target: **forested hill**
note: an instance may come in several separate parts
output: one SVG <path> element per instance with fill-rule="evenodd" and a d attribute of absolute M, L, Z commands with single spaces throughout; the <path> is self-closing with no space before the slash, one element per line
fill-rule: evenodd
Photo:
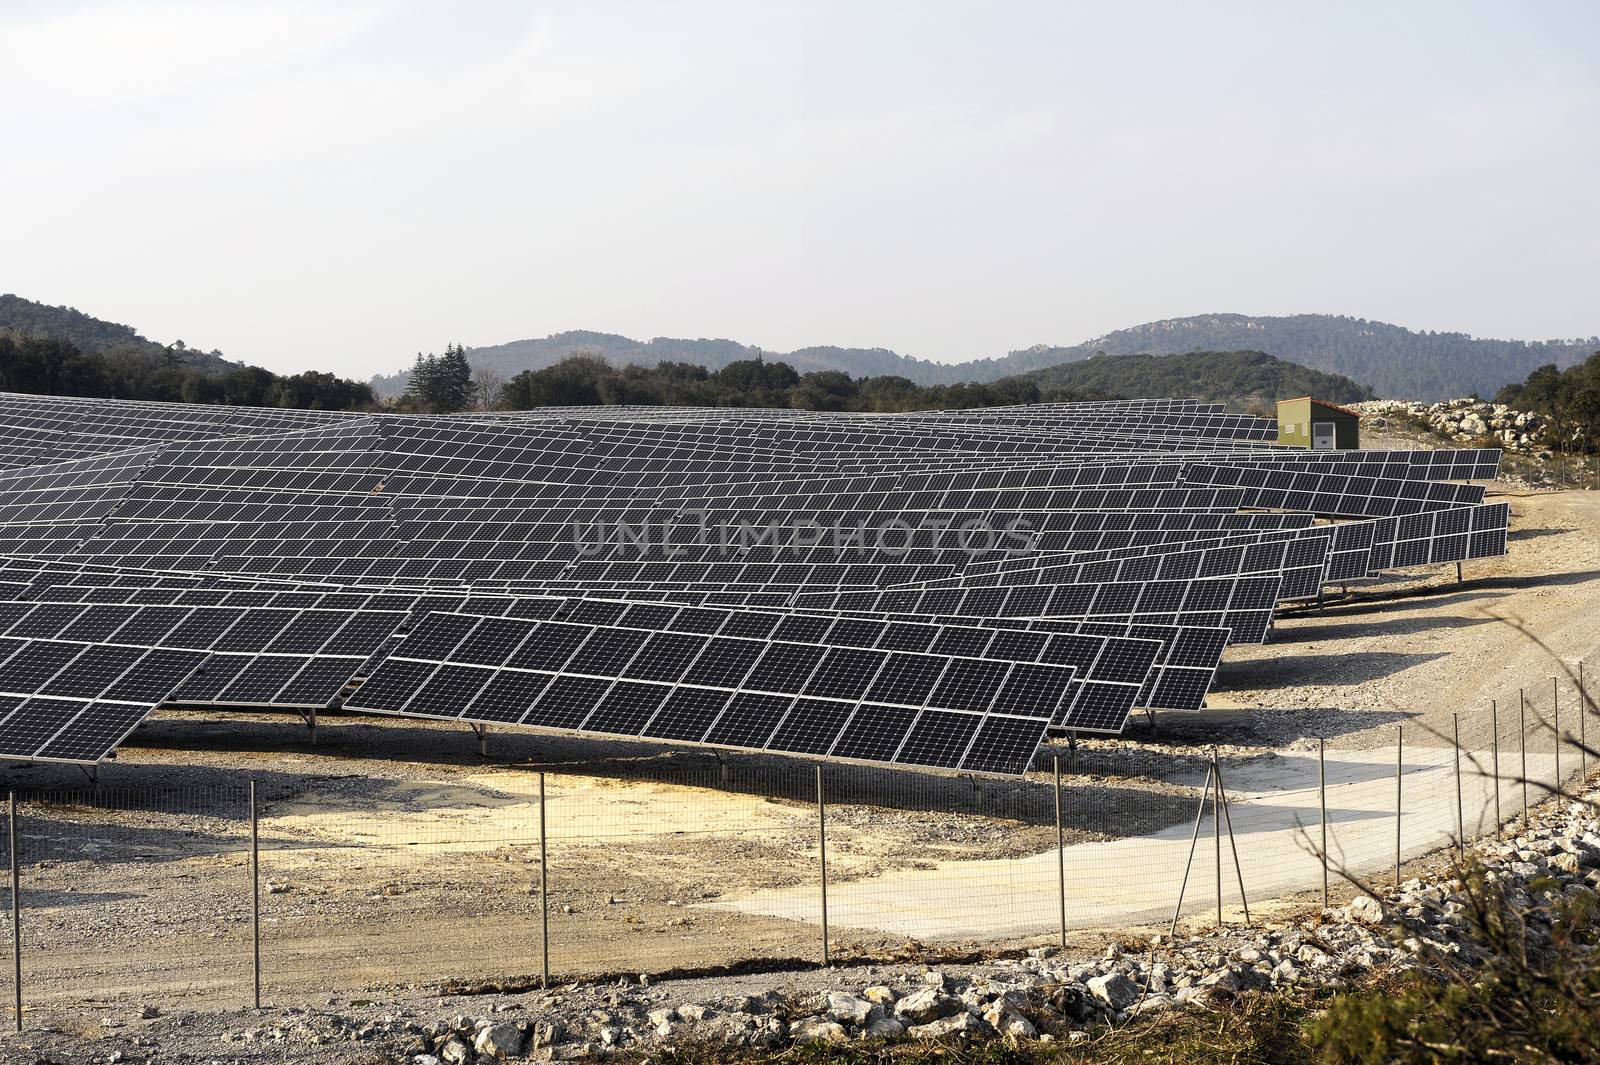
<path fill-rule="evenodd" d="M 1237 409 L 1270 409 L 1278 399 L 1310 395 L 1336 403 L 1349 403 L 1375 398 L 1373 390 L 1347 377 L 1314 370 L 1256 351 L 1225 351 L 1161 355 L 1104 355 L 1046 368 L 1005 380 L 1031 381 L 1046 396 L 1057 393 L 1156 398 L 1193 398 L 1226 402 Z"/>
<path fill-rule="evenodd" d="M 525 370 L 542 370 L 576 354 L 596 355 L 616 366 L 653 366 L 666 362 L 686 363 L 716 371 L 735 362 L 762 358 L 786 363 L 801 373 L 825 370 L 845 371 L 855 377 L 902 376 L 919 384 L 952 383 L 971 379 L 955 367 L 900 355 L 887 349 L 823 347 L 806 348 L 786 353 L 772 352 L 726 339 L 684 339 L 660 337 L 644 342 L 615 334 L 576 329 L 542 338 L 468 349 L 470 360 L 475 370 L 487 370 L 507 379 Z M 378 395 L 398 395 L 407 389 L 408 373 L 375 376 L 371 382 Z M 1004 374 L 995 374 L 985 379 L 992 380 Z"/>
<path fill-rule="evenodd" d="M 650 367 L 613 364 L 593 355 L 575 355 L 544 369 L 516 374 L 499 390 L 498 405 L 512 409 L 619 404 L 722 407 L 776 407 L 813 410 L 884 412 L 965 408 L 1053 401 L 1123 398 L 1197 398 L 1224 402 L 1238 411 L 1272 413 L 1276 399 L 1309 394 L 1343 403 L 1373 398 L 1371 390 L 1348 379 L 1297 366 L 1258 352 L 1210 352 L 1170 356 L 1105 356 L 990 382 L 919 386 L 901 376 L 879 375 L 857 379 L 840 371 L 811 371 L 803 375 L 783 361 L 739 360 L 715 370 L 673 361 Z M 456 364 L 453 371 L 424 356 L 415 372 L 424 383 L 412 399 L 423 410 L 456 410 L 469 390 L 466 364 Z M 454 389 L 432 389 L 429 383 L 452 371 L 458 377 Z"/>
<path fill-rule="evenodd" d="M 219 351 L 206 352 L 186 346 L 180 341 L 169 347 L 147 339 L 129 326 L 100 319 L 70 307 L 46 305 L 11 294 L 0 294 L 0 330 L 10 330 L 26 336 L 45 337 L 66 341 L 84 355 L 133 354 L 157 355 L 204 372 L 220 374 L 239 369 L 242 364 L 226 360 Z"/>
<path fill-rule="evenodd" d="M 1563 367 L 1579 363 L 1600 344 L 1600 338 L 1540 341 L 1480 339 L 1461 333 L 1418 332 L 1385 323 L 1343 316 L 1312 314 L 1277 317 L 1213 314 L 1154 322 L 1117 331 L 1072 347 L 1034 347 L 982 365 L 1005 366 L 1010 373 L 1088 358 L 1098 352 L 1114 355 L 1249 350 L 1264 352 L 1311 368 L 1343 375 L 1370 385 L 1381 396 L 1433 400 L 1469 394 L 1492 395 L 1505 384 L 1524 379 L 1536 367 L 1552 363 Z"/>
<path fill-rule="evenodd" d="M 11 295 L 0 296 L 0 391 L 50 395 L 322 409 L 366 409 L 376 402 L 368 385 L 312 370 L 281 376 L 265 369 L 227 360 L 219 351 L 201 352 L 177 342 L 168 347 L 146 339 L 128 326 L 101 320 L 68 307 L 52 307 Z"/>
<path fill-rule="evenodd" d="M 935 363 L 879 348 L 809 347 L 790 352 L 767 351 L 731 340 L 658 338 L 645 342 L 614 334 L 586 331 L 561 332 L 544 338 L 470 349 L 468 355 L 474 367 L 508 378 L 523 370 L 544 368 L 576 353 L 596 354 L 616 365 L 652 366 L 662 362 L 685 362 L 716 370 L 732 362 L 757 358 L 787 362 L 801 372 L 839 370 L 856 377 L 890 375 L 903 377 L 921 385 L 984 382 L 1087 359 L 1101 353 L 1113 355 L 1259 351 L 1299 365 L 1344 376 L 1371 386 L 1381 396 L 1433 399 L 1475 392 L 1489 396 L 1507 383 L 1523 380 L 1533 368 L 1544 364 L 1573 365 L 1600 345 L 1600 339 L 1541 341 L 1485 340 L 1458 333 L 1417 332 L 1393 325 L 1344 316 L 1310 314 L 1281 317 L 1213 314 L 1148 323 L 1069 346 L 1038 345 L 1002 356 L 952 364 Z M 395 395 L 405 390 L 405 373 L 373 378 L 378 394 Z"/>

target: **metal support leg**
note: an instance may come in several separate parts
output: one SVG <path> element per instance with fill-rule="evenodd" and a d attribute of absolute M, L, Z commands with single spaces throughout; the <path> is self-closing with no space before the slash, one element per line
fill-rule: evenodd
<path fill-rule="evenodd" d="M 1452 713 L 1454 768 L 1458 829 L 1457 837 L 1458 855 L 1464 854 L 1465 839 L 1461 768 L 1461 758 L 1459 734 L 1459 715 Z"/>
<path fill-rule="evenodd" d="M 1492 748 L 1492 767 L 1496 839 L 1503 838 L 1503 820 L 1500 791 L 1500 769 L 1497 700 L 1491 700 Z"/>
<path fill-rule="evenodd" d="M 259 812 L 256 781 L 252 779 L 249 783 L 250 827 L 250 863 L 252 902 L 253 1005 L 258 1011 L 261 1007 L 261 987 L 262 983 L 259 843 Z"/>
<path fill-rule="evenodd" d="M 829 940 L 827 885 L 826 820 L 826 814 L 822 766 L 818 765 L 815 771 L 819 837 L 821 918 L 822 934 L 822 958 L 824 967 L 830 966 L 831 962 Z"/>
<path fill-rule="evenodd" d="M 1212 767 L 1208 766 L 1196 815 L 1191 842 L 1191 847 L 1186 861 L 1169 933 L 1175 936 L 1176 928 L 1185 896 L 1196 851 L 1207 798 L 1212 782 Z"/>
<path fill-rule="evenodd" d="M 1528 790 L 1528 777 L 1526 752 L 1527 742 L 1525 692 L 1519 688 L 1519 748 L 1521 764 L 1521 784 L 1523 815 L 1523 827 L 1525 832 L 1530 824 Z"/>
<path fill-rule="evenodd" d="M 1062 949 L 1066 948 L 1067 930 L 1064 847 L 1064 832 L 1060 758 L 1057 754 L 1053 759 L 1054 783 L 1055 816 L 1058 858 L 1059 937 Z"/>
<path fill-rule="evenodd" d="M 1222 819 L 1220 807 L 1220 789 L 1218 779 L 1218 763 L 1216 751 L 1213 747 L 1212 800 L 1213 830 L 1215 854 L 1217 924 L 1219 934 L 1224 928 L 1221 844 L 1221 835 Z"/>
<path fill-rule="evenodd" d="M 1246 927 L 1250 926 L 1250 920 L 1247 896 L 1242 875 L 1242 869 L 1237 848 L 1236 838 L 1231 823 L 1231 812 L 1219 763 L 1215 772 L 1217 793 L 1220 800 L 1223 817 L 1225 821 L 1239 889 Z"/>
<path fill-rule="evenodd" d="M 1396 893 L 1400 890 L 1402 837 L 1403 783 L 1403 725 L 1397 725 L 1396 797 L 1395 816 L 1396 823 L 1394 876 Z"/>
<path fill-rule="evenodd" d="M 548 988 L 550 984 L 549 898 L 548 885 L 546 795 L 545 774 L 541 771 L 538 775 L 538 808 L 539 881 L 541 902 L 541 987 Z"/>
<path fill-rule="evenodd" d="M 1325 761 L 1325 740 L 1319 736 L 1318 743 L 1320 826 L 1321 830 L 1321 855 L 1323 906 L 1326 910 L 1330 904 L 1329 881 L 1328 826 Z"/>
<path fill-rule="evenodd" d="M 1559 793 L 1563 780 L 1561 772 L 1561 735 L 1559 711 L 1559 681 L 1557 677 L 1552 677 L 1552 703 L 1553 729 L 1555 736 L 1554 759 L 1554 777 L 1557 794 Z"/>
<path fill-rule="evenodd" d="M 11 791 L 8 796 L 9 815 L 8 820 L 12 931 L 13 935 L 13 971 L 15 1028 L 18 1033 L 23 1030 L 22 972 L 22 957 L 20 915 L 20 860 L 18 846 L 19 835 L 17 827 L 18 815 L 15 791 Z"/>

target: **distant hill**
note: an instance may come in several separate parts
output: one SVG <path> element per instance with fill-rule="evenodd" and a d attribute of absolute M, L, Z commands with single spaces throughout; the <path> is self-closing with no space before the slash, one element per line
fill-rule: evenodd
<path fill-rule="evenodd" d="M 68 341 L 83 354 L 141 354 L 175 356 L 179 364 L 210 373 L 227 373 L 244 364 L 228 360 L 218 351 L 205 352 L 177 343 L 170 348 L 145 338 L 129 326 L 96 318 L 70 307 L 46 305 L 11 294 L 2 294 L 0 298 L 0 329 L 9 329 L 27 336 L 46 337 Z"/>
<path fill-rule="evenodd" d="M 809 347 L 784 354 L 724 339 L 657 338 L 644 342 L 614 334 L 578 331 L 468 350 L 473 364 L 508 377 L 526 369 L 543 369 L 575 353 L 594 353 L 618 365 L 653 365 L 663 361 L 682 361 L 716 370 L 731 362 L 758 357 L 788 363 L 801 372 L 838 369 L 857 377 L 895 374 L 922 385 L 989 381 L 1104 355 L 1253 351 L 1369 384 L 1379 395 L 1432 400 L 1474 392 L 1488 396 L 1542 364 L 1573 365 L 1600 347 L 1600 338 L 1542 341 L 1488 340 L 1457 333 L 1417 332 L 1393 325 L 1344 316 L 1310 314 L 1281 317 L 1213 314 L 1148 323 L 1069 346 L 1039 345 L 1000 356 L 947 365 L 879 348 Z M 380 395 L 395 395 L 405 389 L 405 373 L 376 377 L 371 384 Z"/>
<path fill-rule="evenodd" d="M 1226 402 L 1237 409 L 1261 408 L 1270 412 L 1277 399 L 1311 395 L 1339 404 L 1375 398 L 1373 390 L 1346 377 L 1314 370 L 1256 351 L 1228 351 L 1160 355 L 1103 355 L 1037 370 L 1005 380 L 1031 381 L 1045 400 L 1058 393 L 1075 395 L 1100 394 L 1133 398 L 1193 398 Z"/>
<path fill-rule="evenodd" d="M 203 352 L 176 342 L 168 347 L 147 339 L 128 326 L 98 319 L 70 307 L 54 307 L 9 294 L 0 296 L 0 390 L 30 394 L 313 409 L 362 410 L 376 405 L 370 386 L 313 369 L 284 377 L 262 368 L 226 360 L 219 351 Z"/>
<path fill-rule="evenodd" d="M 1113 355 L 1253 350 L 1367 383 L 1382 396 L 1433 400 L 1475 393 L 1489 397 L 1506 383 L 1523 380 L 1532 369 L 1550 362 L 1562 367 L 1577 364 L 1600 346 L 1600 338 L 1536 341 L 1481 339 L 1460 333 L 1417 332 L 1395 325 L 1344 316 L 1311 314 L 1277 317 L 1213 314 L 1154 322 L 1110 333 L 1071 347 L 1034 347 L 992 362 L 1012 366 L 1011 372 L 1079 360 L 1100 352 Z"/>
<path fill-rule="evenodd" d="M 868 348 L 811 347 L 785 353 L 772 352 L 726 339 L 683 339 L 659 337 L 643 342 L 619 335 L 577 329 L 541 338 L 467 349 L 474 369 L 488 369 L 508 378 L 524 370 L 542 370 L 578 353 L 598 355 L 614 365 L 654 366 L 662 362 L 683 362 L 716 371 L 734 362 L 759 358 L 787 363 L 801 373 L 837 369 L 857 377 L 891 375 L 905 377 L 919 384 L 953 383 L 972 379 L 956 367 L 903 356 L 886 349 Z M 408 373 L 375 376 L 370 383 L 379 396 L 393 396 L 405 391 Z M 993 380 L 1005 374 L 996 374 L 984 379 Z"/>

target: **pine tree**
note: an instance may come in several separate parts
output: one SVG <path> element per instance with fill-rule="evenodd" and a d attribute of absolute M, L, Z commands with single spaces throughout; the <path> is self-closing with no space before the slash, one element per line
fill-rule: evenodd
<path fill-rule="evenodd" d="M 425 355 L 419 351 L 411 369 L 406 395 L 407 399 L 420 409 L 432 410 L 432 401 L 437 389 L 439 359 L 431 353 Z"/>
<path fill-rule="evenodd" d="M 458 343 L 447 345 L 444 354 L 437 359 L 432 408 L 438 413 L 452 413 L 464 410 L 470 405 L 473 396 L 471 367 L 463 346 Z"/>

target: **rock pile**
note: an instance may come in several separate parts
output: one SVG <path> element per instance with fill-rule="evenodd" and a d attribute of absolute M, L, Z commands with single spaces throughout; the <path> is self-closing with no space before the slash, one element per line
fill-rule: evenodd
<path fill-rule="evenodd" d="M 562 1060 L 601 1057 L 623 1050 L 649 1052 L 674 1043 L 762 1048 L 881 1039 L 1083 1041 L 1097 1028 L 1166 1010 L 1211 1008 L 1246 990 L 1342 985 L 1369 973 L 1423 965 L 1434 952 L 1471 959 L 1479 949 L 1464 918 L 1466 898 L 1455 881 L 1412 881 L 1386 897 L 1358 896 L 1347 905 L 1275 927 L 1164 942 L 1158 935 L 1147 950 L 1132 951 L 1113 944 L 1096 960 L 1075 960 L 1048 947 L 975 966 L 958 975 L 935 969 L 866 971 L 873 980 L 804 995 L 767 994 L 701 1002 L 677 1001 L 670 985 L 573 988 L 528 1005 L 542 1015 L 518 1020 L 458 1018 L 422 1029 L 412 1048 L 411 1065 L 485 1065 L 513 1059 Z M 1534 825 L 1511 841 L 1484 841 L 1475 848 L 1489 878 L 1503 883 L 1513 904 L 1528 912 L 1530 943 L 1550 940 L 1537 906 L 1563 895 L 1600 888 L 1600 822 L 1590 806 L 1577 803 L 1545 811 Z M 591 1009 L 596 991 L 604 995 L 603 1006 Z"/>
<path fill-rule="evenodd" d="M 1401 400 L 1379 400 L 1354 404 L 1353 409 L 1370 418 L 1369 424 L 1383 429 L 1385 417 L 1401 416 L 1426 425 L 1429 429 L 1458 443 L 1476 443 L 1499 447 L 1509 451 L 1547 456 L 1545 440 L 1548 420 L 1540 414 L 1515 410 L 1503 404 L 1482 402 L 1474 398 L 1461 398 L 1431 404 Z"/>

